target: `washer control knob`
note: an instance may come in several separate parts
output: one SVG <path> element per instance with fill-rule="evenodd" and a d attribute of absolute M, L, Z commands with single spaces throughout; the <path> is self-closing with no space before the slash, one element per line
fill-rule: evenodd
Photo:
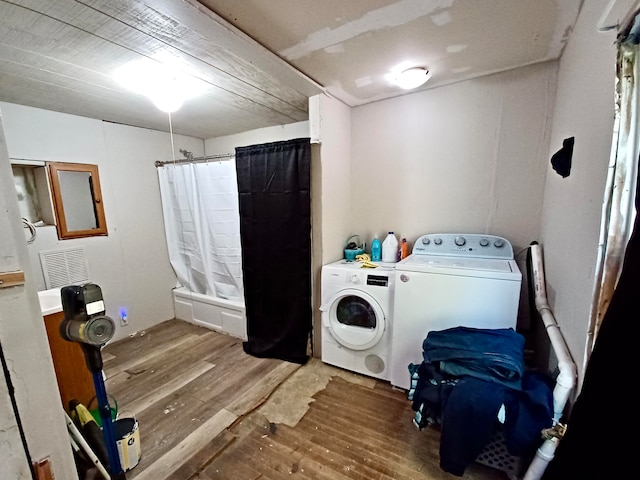
<path fill-rule="evenodd" d="M 485 238 L 483 238 L 479 241 L 479 245 L 482 247 L 487 247 L 489 245 L 489 241 Z"/>
<path fill-rule="evenodd" d="M 438 237 L 437 236 L 434 240 L 434 244 L 437 245 L 441 245 L 442 243 L 442 239 Z"/>
<path fill-rule="evenodd" d="M 504 241 L 501 239 L 497 239 L 496 241 L 495 239 L 494 246 L 497 248 L 502 248 L 504 245 Z"/>
<path fill-rule="evenodd" d="M 465 238 L 461 236 L 457 236 L 454 240 L 455 245 L 460 246 L 460 247 L 465 245 L 466 244 L 466 240 Z"/>
<path fill-rule="evenodd" d="M 430 239 L 427 237 L 426 237 L 422 239 L 422 243 L 425 245 L 429 245 L 430 243 Z"/>
<path fill-rule="evenodd" d="M 360 283 L 360 278 L 357 274 L 353 274 L 352 276 L 351 274 L 350 280 L 349 278 L 350 283 L 356 284 Z"/>

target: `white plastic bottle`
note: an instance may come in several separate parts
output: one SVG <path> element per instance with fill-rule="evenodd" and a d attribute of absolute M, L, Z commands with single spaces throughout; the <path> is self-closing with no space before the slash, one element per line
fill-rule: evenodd
<path fill-rule="evenodd" d="M 385 239 L 382 244 L 382 261 L 384 262 L 393 263 L 397 262 L 398 241 L 393 231 L 390 231 Z"/>

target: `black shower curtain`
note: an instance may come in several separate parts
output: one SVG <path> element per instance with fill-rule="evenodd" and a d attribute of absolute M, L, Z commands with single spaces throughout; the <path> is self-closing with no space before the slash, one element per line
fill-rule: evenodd
<path fill-rule="evenodd" d="M 245 352 L 257 357 L 274 358 L 302 364 L 308 360 L 307 348 L 311 325 L 311 261 L 310 138 L 299 139 L 236 148 L 236 163 L 239 198 L 240 228 L 248 339 L 243 345 Z"/>
<path fill-rule="evenodd" d="M 639 470 L 637 441 L 640 424 L 639 403 L 636 394 L 639 361 L 635 354 L 638 350 L 638 336 L 640 317 L 640 218 L 638 214 L 640 207 L 640 177 L 635 198 L 636 215 L 631 237 L 626 249 L 622 271 L 604 318 L 585 372 L 583 384 L 567 423 L 567 430 L 542 478 L 546 480 L 566 480 L 570 479 L 591 480 L 637 478 Z"/>

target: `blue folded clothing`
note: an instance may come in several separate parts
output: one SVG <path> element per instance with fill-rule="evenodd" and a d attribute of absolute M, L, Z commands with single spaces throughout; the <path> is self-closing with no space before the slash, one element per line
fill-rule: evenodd
<path fill-rule="evenodd" d="M 425 362 L 430 363 L 438 362 L 442 372 L 457 376 L 469 376 L 480 379 L 501 384 L 514 389 L 520 390 L 522 377 L 525 369 L 524 362 L 524 337 L 512 329 L 481 329 L 466 327 L 456 327 L 438 331 L 430 331 L 423 343 L 423 357 Z"/>

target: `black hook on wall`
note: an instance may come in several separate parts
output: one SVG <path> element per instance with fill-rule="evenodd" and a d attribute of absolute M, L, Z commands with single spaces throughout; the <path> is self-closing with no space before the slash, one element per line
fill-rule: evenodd
<path fill-rule="evenodd" d="M 551 161 L 552 166 L 555 171 L 564 178 L 568 177 L 570 174 L 572 163 L 572 157 L 575 137 L 570 137 L 565 139 L 564 139 L 562 148 L 552 156 Z"/>

